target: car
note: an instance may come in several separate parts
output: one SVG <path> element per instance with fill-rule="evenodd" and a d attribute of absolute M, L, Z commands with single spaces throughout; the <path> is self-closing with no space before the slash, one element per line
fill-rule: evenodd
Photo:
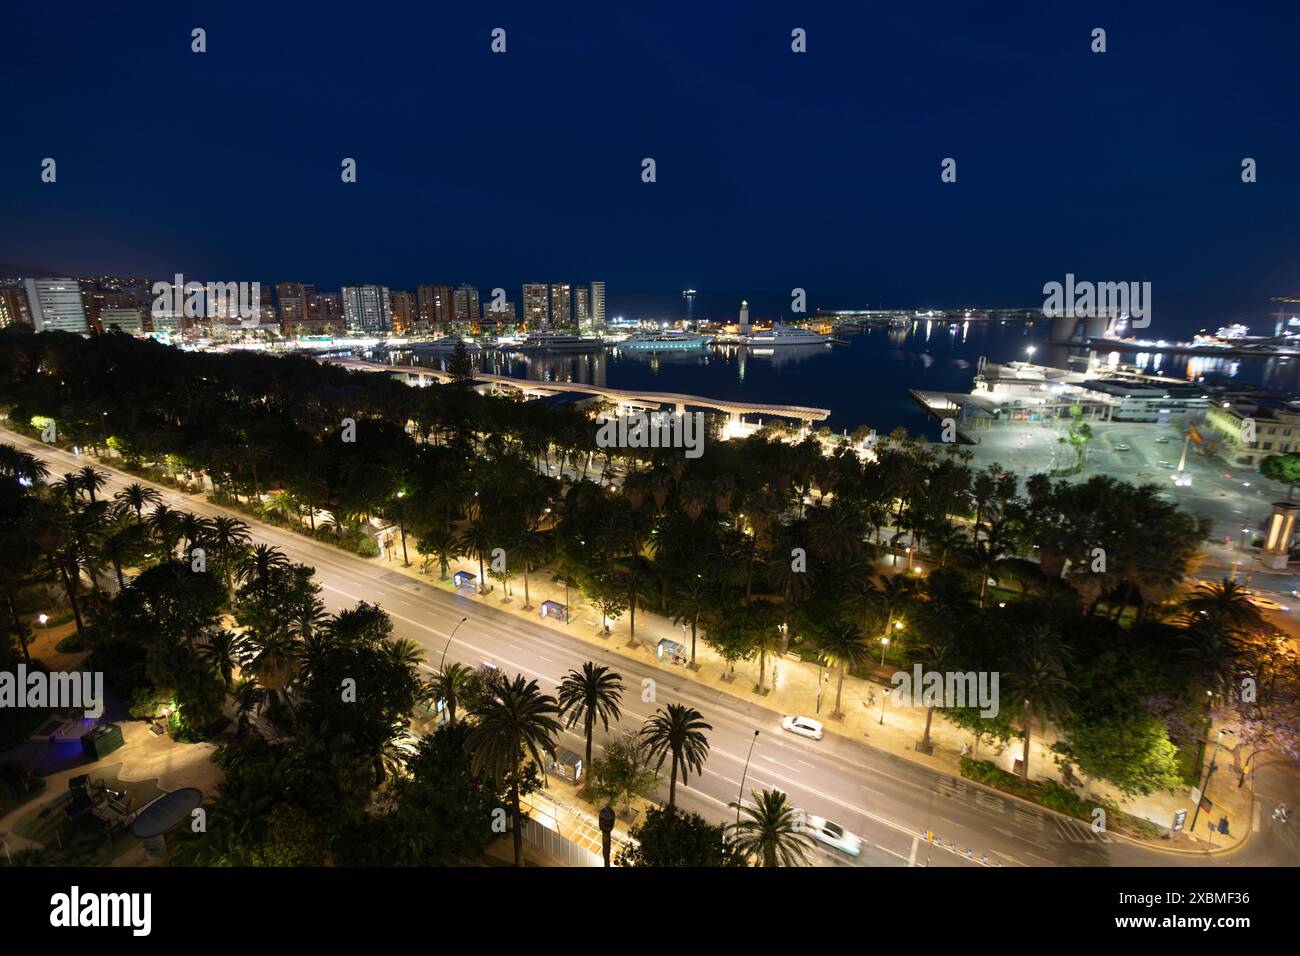
<path fill-rule="evenodd" d="M 795 825 L 796 830 L 809 836 L 814 840 L 839 850 L 851 856 L 857 857 L 861 851 L 862 840 L 839 825 L 819 816 L 801 814 Z"/>
<path fill-rule="evenodd" d="M 822 740 L 824 733 L 824 727 L 819 721 L 803 716 L 783 716 L 782 727 L 788 731 L 815 740 Z"/>
<path fill-rule="evenodd" d="M 1126 451 L 1130 450 L 1130 445 L 1123 443 L 1118 443 L 1113 446 L 1115 451 Z"/>
<path fill-rule="evenodd" d="M 1158 466 L 1166 469 L 1173 470 L 1175 467 L 1171 462 L 1164 460 L 1158 461 Z"/>
<path fill-rule="evenodd" d="M 1155 443 L 1164 444 L 1169 443 L 1170 439 L 1166 436 L 1159 436 L 1154 439 Z"/>
<path fill-rule="evenodd" d="M 1289 611 L 1289 607 L 1281 604 L 1271 598 L 1252 593 L 1246 595 L 1247 599 L 1254 605 L 1261 610 L 1275 611 L 1280 611 L 1284 612 Z"/>

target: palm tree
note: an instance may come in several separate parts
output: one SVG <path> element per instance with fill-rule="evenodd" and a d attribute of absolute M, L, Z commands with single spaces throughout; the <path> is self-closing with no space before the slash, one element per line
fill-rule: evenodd
<path fill-rule="evenodd" d="M 679 775 L 684 785 L 688 784 L 688 769 L 700 774 L 710 747 L 703 732 L 713 729 L 694 708 L 674 703 L 659 709 L 647 722 L 640 732 L 646 744 L 648 757 L 657 759 L 656 770 L 661 769 L 666 759 L 671 755 L 669 807 L 675 807 L 675 787 Z"/>
<path fill-rule="evenodd" d="M 620 702 L 624 685 L 620 675 L 588 660 L 580 670 L 570 670 L 560 683 L 558 697 L 561 716 L 567 715 L 567 726 L 571 728 L 581 719 L 584 723 L 584 732 L 586 743 L 586 761 L 584 765 L 589 770 L 592 764 L 594 726 L 597 719 L 602 722 L 603 728 L 608 733 L 610 721 L 621 719 Z"/>
<path fill-rule="evenodd" d="M 448 716 L 448 723 L 455 723 L 459 703 L 462 699 L 469 682 L 472 673 L 470 669 L 458 663 L 454 662 L 446 665 L 434 674 L 428 685 L 428 694 L 433 700 L 441 699 L 444 703 Z"/>
<path fill-rule="evenodd" d="M 733 802 L 728 806 L 739 811 L 745 817 L 729 827 L 734 835 L 734 848 L 748 859 L 757 861 L 759 866 L 768 867 L 808 865 L 812 842 L 802 829 L 800 813 L 791 806 L 786 795 L 778 790 L 751 791 L 753 806 Z"/>
<path fill-rule="evenodd" d="M 288 567 L 290 563 L 282 551 L 270 545 L 263 543 L 257 545 L 243 557 L 236 570 L 237 579 L 241 584 L 251 583 L 260 588 L 265 588 L 273 572 L 278 569 Z"/>
<path fill-rule="evenodd" d="M 878 601 L 884 621 L 882 637 L 889 638 L 893 622 L 899 617 L 901 612 L 912 605 L 916 598 L 916 588 L 914 580 L 901 573 L 898 573 L 888 578 L 882 577 L 883 585 L 878 592 Z"/>
<path fill-rule="evenodd" d="M 696 647 L 698 626 L 702 615 L 709 611 L 714 605 L 709 587 L 699 574 L 694 574 L 689 577 L 676 583 L 669 591 L 669 603 L 673 624 L 679 626 L 689 622 L 691 629 L 691 652 L 690 667 L 694 669 L 696 665 Z"/>
<path fill-rule="evenodd" d="M 208 633 L 199 649 L 200 656 L 210 663 L 220 676 L 227 690 L 232 686 L 234 669 L 238 665 L 239 649 L 240 645 L 238 636 L 229 630 L 222 628 Z"/>
<path fill-rule="evenodd" d="M 440 568 L 440 580 L 446 580 L 448 576 L 449 563 L 462 555 L 458 537 L 451 525 L 444 521 L 440 521 L 417 533 L 419 547 L 421 551 L 438 559 Z"/>
<path fill-rule="evenodd" d="M 213 519 L 209 528 L 209 540 L 221 574 L 228 591 L 233 585 L 235 557 L 239 550 L 248 544 L 251 538 L 247 524 L 239 519 L 223 515 Z"/>
<path fill-rule="evenodd" d="M 143 523 L 143 509 L 149 505 L 155 505 L 161 502 L 161 494 L 154 488 L 136 482 L 129 485 L 114 494 L 114 500 L 118 502 L 120 506 L 135 511 L 137 523 Z"/>
<path fill-rule="evenodd" d="M 409 668 L 416 668 L 425 656 L 425 651 L 422 645 L 412 639 L 400 638 L 385 641 L 382 646 L 381 651 L 382 656 L 388 663 Z"/>
<path fill-rule="evenodd" d="M 1230 627 L 1248 631 L 1258 628 L 1262 623 L 1262 616 L 1257 606 L 1251 601 L 1248 590 L 1236 581 L 1226 578 L 1219 582 L 1203 582 L 1184 600 L 1183 606 L 1191 617 L 1208 617 L 1222 621 Z"/>
<path fill-rule="evenodd" d="M 494 547 L 493 535 L 486 522 L 480 519 L 471 522 L 459 536 L 457 546 L 461 552 L 478 560 L 480 570 L 479 579 L 479 594 L 486 593 L 486 581 L 484 565 L 485 559 L 489 556 Z"/>
<path fill-rule="evenodd" d="M 548 559 L 551 549 L 548 537 L 529 525 L 523 529 L 514 544 L 513 557 L 522 571 L 525 591 L 525 603 L 523 607 L 526 611 L 531 608 L 529 588 L 529 572 Z"/>
<path fill-rule="evenodd" d="M 269 700 L 284 703 L 296 724 L 296 717 L 287 689 L 294 683 L 300 672 L 302 654 L 301 641 L 286 629 L 278 629 L 271 633 L 263 634 L 251 630 L 244 633 L 240 640 L 240 655 L 241 671 L 250 674 L 267 693 Z"/>
<path fill-rule="evenodd" d="M 82 487 L 87 493 L 91 503 L 96 502 L 96 493 L 106 485 L 108 478 L 106 473 L 98 471 L 91 466 L 85 466 L 77 472 Z"/>
<path fill-rule="evenodd" d="M 1039 625 L 1029 632 L 1018 652 L 1014 655 L 1005 677 L 1008 692 L 1013 700 L 1022 700 L 1024 708 L 1023 726 L 1024 748 L 1021 777 L 1028 782 L 1029 772 L 1032 722 L 1035 715 L 1054 716 L 1066 710 L 1066 694 L 1071 685 L 1066 676 L 1068 656 L 1057 635 L 1047 626 Z"/>
<path fill-rule="evenodd" d="M 958 662 L 955 648 L 947 636 L 936 636 L 925 638 L 909 647 L 908 656 L 911 662 L 921 664 L 924 671 L 946 674 L 958 669 Z M 931 728 L 935 705 L 930 703 L 927 707 L 926 724 L 920 750 L 928 755 L 931 751 Z"/>
<path fill-rule="evenodd" d="M 851 668 L 860 666 L 868 660 L 869 650 L 857 626 L 851 623 L 836 621 L 824 627 L 818 637 L 817 647 L 819 654 L 838 670 L 837 692 L 832 718 L 841 720 L 844 715 L 841 710 L 842 689 L 846 673 Z"/>
<path fill-rule="evenodd" d="M 479 702 L 474 712 L 478 721 L 466 737 L 466 747 L 470 754 L 471 770 L 476 776 L 488 776 L 500 786 L 508 785 L 510 790 L 515 866 L 523 866 L 522 831 L 523 822 L 520 798 L 520 785 L 523 758 L 528 755 L 536 764 L 543 764 L 542 752 L 554 750 L 556 737 L 563 731 L 558 719 L 559 709 L 554 697 L 540 693 L 536 680 L 526 682 L 522 676 L 516 675 L 513 679 L 493 682 L 489 696 Z"/>

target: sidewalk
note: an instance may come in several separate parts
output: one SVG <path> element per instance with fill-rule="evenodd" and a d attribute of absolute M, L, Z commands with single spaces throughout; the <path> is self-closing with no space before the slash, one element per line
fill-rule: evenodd
<path fill-rule="evenodd" d="M 872 680 L 846 676 L 842 700 L 843 719 L 831 719 L 838 675 L 828 669 L 821 671 L 823 693 L 819 712 L 817 704 L 818 666 L 800 661 L 793 655 L 768 659 L 762 696 L 756 691 L 758 659 L 735 664 L 734 679 L 727 679 L 727 663 L 701 640 L 697 641 L 697 671 L 655 659 L 655 644 L 665 638 L 690 647 L 690 633 L 658 614 L 637 609 L 637 646 L 629 648 L 628 614 L 610 622 L 612 634 L 602 635 L 600 612 L 586 603 L 578 589 L 571 588 L 570 624 L 539 616 L 544 599 L 564 604 L 565 588 L 553 582 L 546 568 L 529 574 L 530 609 L 525 610 L 522 577 L 511 579 L 508 599 L 497 581 L 487 595 L 473 595 L 468 587 L 456 592 L 450 581 L 439 581 L 436 560 L 427 576 L 418 572 L 420 557 L 408 539 L 412 567 L 403 568 L 399 551 L 391 561 L 383 557 L 368 559 L 383 568 L 471 598 L 632 659 L 668 670 L 737 697 L 758 702 L 779 713 L 814 716 L 825 724 L 827 731 L 869 743 L 874 747 L 959 778 L 962 745 L 970 745 L 970 758 L 990 761 L 1010 773 L 1024 745 L 1016 739 L 1006 746 L 977 745 L 973 734 L 948 723 L 937 710 L 931 728 L 932 754 L 924 756 L 915 749 L 924 732 L 926 714 L 923 708 L 900 710 L 889 705 L 887 694 L 893 690 L 886 677 L 898 668 L 888 661 L 883 672 L 875 661 Z M 1144 845 L 1161 850 L 1224 850 L 1247 838 L 1251 825 L 1252 801 L 1249 786 L 1237 790 L 1227 754 L 1220 754 L 1219 770 L 1209 790 L 1214 809 L 1202 812 L 1195 838 L 1182 833 L 1174 843 L 1163 838 L 1140 841 Z M 1187 810 L 1187 825 L 1196 809 L 1188 792 L 1161 792 L 1130 800 L 1105 782 L 1086 780 L 1080 794 L 1083 799 L 1108 799 L 1130 814 L 1167 830 L 1178 811 Z M 1049 747 L 1058 739 L 1052 729 L 1034 726 L 1030 768 L 1033 779 L 1066 783 Z M 1210 816 L 1216 824 L 1222 816 L 1229 818 L 1229 834 L 1205 839 Z M 478 562 L 465 559 L 449 563 L 449 577 L 462 570 L 477 576 Z"/>

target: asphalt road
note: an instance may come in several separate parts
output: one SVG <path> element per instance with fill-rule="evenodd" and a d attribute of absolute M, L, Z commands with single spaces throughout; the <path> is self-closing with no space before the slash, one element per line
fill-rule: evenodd
<path fill-rule="evenodd" d="M 424 644 L 429 662 L 436 666 L 451 631 L 462 617 L 467 617 L 446 656 L 474 667 L 486 661 L 537 680 L 551 694 L 565 672 L 589 659 L 621 672 L 629 689 L 620 729 L 636 729 L 657 707 L 673 701 L 696 707 L 713 726 L 705 772 L 678 789 L 678 804 L 719 822 L 735 819 L 727 804 L 737 799 L 745 759 L 756 729 L 760 731 L 744 788 L 776 787 L 787 793 L 795 806 L 836 822 L 867 841 L 862 856 L 854 861 L 832 849 L 819 850 L 819 861 L 827 865 L 980 865 L 957 853 L 916 842 L 915 836 L 929 829 L 956 848 L 1007 866 L 1278 865 L 1300 864 L 1296 843 L 1270 816 L 1277 799 L 1293 800 L 1300 784 L 1292 767 L 1269 770 L 1270 804 L 1255 811 L 1259 830 L 1241 851 L 1215 857 L 1164 853 L 1137 846 L 1068 818 L 1023 803 L 832 733 L 817 743 L 782 731 L 781 714 L 687 679 L 684 674 L 649 662 L 633 661 L 563 632 L 563 626 L 524 621 L 487 603 L 438 588 L 295 533 L 237 515 L 251 526 L 256 539 L 278 546 L 291 560 L 314 566 L 326 607 L 332 612 L 364 600 L 382 605 L 393 620 L 395 635 Z M 88 464 L 89 460 L 6 431 L 0 437 L 45 459 L 54 477 Z M 235 514 L 205 501 L 158 486 L 167 505 L 203 515 Z M 106 494 L 139 479 L 97 463 L 110 477 Z M 570 732 L 563 744 L 581 753 L 581 737 Z M 653 690 L 654 702 L 642 702 L 643 688 Z"/>

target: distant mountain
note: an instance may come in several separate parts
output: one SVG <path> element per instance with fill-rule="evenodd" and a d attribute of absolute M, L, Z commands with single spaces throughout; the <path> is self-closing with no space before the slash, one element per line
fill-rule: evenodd
<path fill-rule="evenodd" d="M 0 279 L 19 278 L 63 278 L 65 274 L 42 267 L 6 264 L 0 263 Z"/>

